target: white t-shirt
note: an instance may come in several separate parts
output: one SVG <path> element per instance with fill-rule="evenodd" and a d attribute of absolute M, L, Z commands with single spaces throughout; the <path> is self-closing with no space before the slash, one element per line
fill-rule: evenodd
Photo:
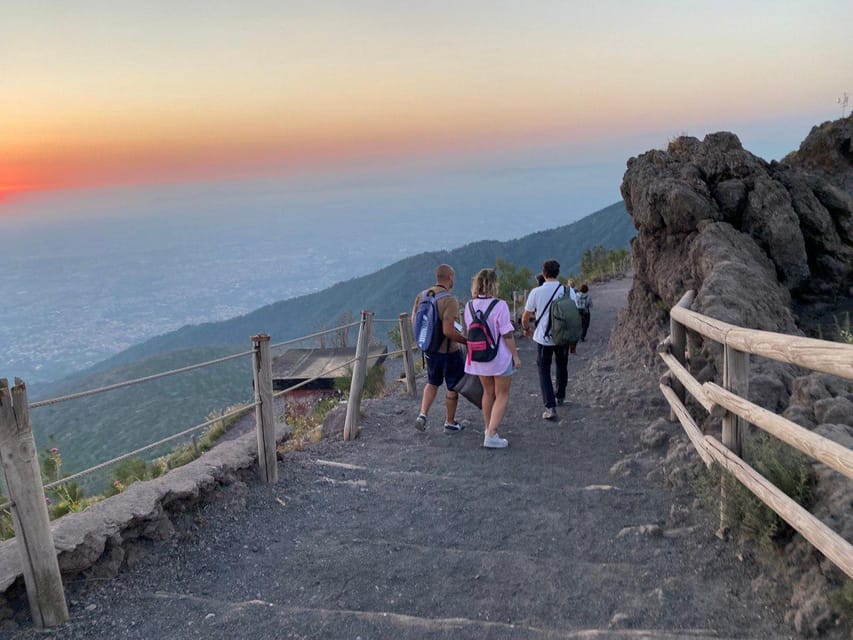
<path fill-rule="evenodd" d="M 534 318 L 539 320 L 532 339 L 539 344 L 547 346 L 553 346 L 554 344 L 550 337 L 544 337 L 549 324 L 550 314 L 550 309 L 545 309 L 553 293 L 554 295 L 553 300 L 563 297 L 565 290 L 561 284 L 556 281 L 547 281 L 542 285 L 531 290 L 525 305 L 525 310 L 531 312 Z M 555 294 L 555 289 L 559 289 Z"/>

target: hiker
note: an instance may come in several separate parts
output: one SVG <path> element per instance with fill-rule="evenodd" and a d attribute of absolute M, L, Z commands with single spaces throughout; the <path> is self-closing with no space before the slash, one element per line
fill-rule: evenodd
<path fill-rule="evenodd" d="M 567 279 L 567 285 L 568 292 L 572 300 L 576 302 L 577 300 L 576 281 L 572 278 Z"/>
<path fill-rule="evenodd" d="M 450 265 L 442 264 L 436 268 L 435 275 L 436 284 L 416 296 L 412 312 L 412 320 L 416 338 L 425 358 L 428 381 L 424 388 L 420 410 L 415 422 L 415 428 L 425 432 L 428 413 L 441 385 L 446 383 L 445 407 L 446 411 L 444 429 L 445 433 L 454 433 L 462 430 L 463 426 L 458 423 L 455 416 L 458 402 L 458 393 L 452 390 L 464 375 L 464 361 L 460 345 L 466 343 L 466 338 L 457 328 L 456 322 L 459 312 L 459 302 L 450 292 L 454 285 L 455 271 Z M 432 336 L 427 336 L 427 344 L 423 344 L 418 335 L 420 329 L 427 325 L 419 322 L 418 315 L 422 300 L 427 296 L 432 297 L 436 316 L 435 325 L 428 329 Z"/>
<path fill-rule="evenodd" d="M 531 291 L 526 302 L 522 320 L 522 328 L 526 337 L 531 337 L 537 344 L 537 363 L 542 397 L 545 408 L 542 418 L 548 420 L 557 420 L 556 405 L 564 405 L 567 383 L 567 365 L 569 348 L 565 346 L 555 345 L 549 334 L 550 318 L 549 314 L 550 306 L 554 299 L 560 298 L 566 293 L 566 289 L 560 283 L 558 279 L 560 265 L 555 259 L 544 261 L 542 273 L 545 277 L 545 283 Z M 557 389 L 555 394 L 551 376 L 551 367 L 552 359 L 556 359 L 556 369 Z"/>
<path fill-rule="evenodd" d="M 465 366 L 466 373 L 478 376 L 483 388 L 482 411 L 484 422 L 484 448 L 506 448 L 509 442 L 498 435 L 497 430 L 507 410 L 512 375 L 521 365 L 513 333 L 514 327 L 511 321 L 509 306 L 505 301 L 497 298 L 498 288 L 497 272 L 493 269 L 486 268 L 480 270 L 473 279 L 471 289 L 472 300 L 465 306 L 465 323 L 468 328 L 468 356 Z M 483 333 L 474 331 L 477 323 L 485 320 L 488 341 L 493 341 L 494 347 L 474 340 Z M 488 351 L 488 355 L 478 355 Z"/>
<path fill-rule="evenodd" d="M 589 290 L 588 286 L 585 282 L 580 288 L 575 300 L 576 305 L 581 318 L 581 335 L 580 340 L 585 341 L 590 322 L 590 311 L 592 307 L 592 300 L 589 294 Z"/>

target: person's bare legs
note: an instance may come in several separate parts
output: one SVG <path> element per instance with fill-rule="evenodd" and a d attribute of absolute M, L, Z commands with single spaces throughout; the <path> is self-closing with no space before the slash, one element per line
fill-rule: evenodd
<path fill-rule="evenodd" d="M 445 399 L 446 415 L 446 424 L 455 424 L 455 413 L 457 409 L 459 396 L 458 392 L 447 390 Z"/>
<path fill-rule="evenodd" d="M 490 415 L 488 423 L 487 435 L 495 435 L 500 424 L 506 412 L 508 404 L 511 381 L 511 376 L 497 376 L 492 378 L 493 382 L 494 401 L 490 409 Z"/>
<path fill-rule="evenodd" d="M 424 415 L 428 415 L 429 410 L 437 395 L 438 387 L 429 383 L 425 385 L 423 392 L 420 413 Z"/>
<path fill-rule="evenodd" d="M 482 413 L 484 420 L 484 428 L 486 436 L 494 435 L 495 431 L 490 431 L 489 426 L 491 421 L 494 403 L 496 398 L 495 391 L 495 376 L 479 376 L 483 388 L 482 405 Z"/>

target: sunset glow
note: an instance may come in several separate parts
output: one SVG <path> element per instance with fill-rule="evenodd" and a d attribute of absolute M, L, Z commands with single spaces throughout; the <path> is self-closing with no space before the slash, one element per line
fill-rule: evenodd
<path fill-rule="evenodd" d="M 0 96 L 0 199 L 21 191 L 234 176 L 327 166 L 369 158 L 403 159 L 426 154 L 488 153 L 491 148 L 556 141 L 589 145 L 660 131 L 704 134 L 706 128 L 736 128 L 766 119 L 816 122 L 837 117 L 832 102 L 842 91 L 853 89 L 852 5 L 848 2 L 796 3 L 654 2 L 632 5 L 614 0 L 599 3 L 541 2 L 534 12 L 515 2 L 437 2 L 421 8 L 389 1 L 272 3 L 251 0 L 232 7 L 198 1 L 175 3 L 20 3 L 0 19 L 0 55 L 4 61 L 4 89 Z"/>

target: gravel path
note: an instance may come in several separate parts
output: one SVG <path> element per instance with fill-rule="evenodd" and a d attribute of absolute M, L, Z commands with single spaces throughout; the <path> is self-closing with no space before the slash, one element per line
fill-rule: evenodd
<path fill-rule="evenodd" d="M 513 381 L 510 409 L 500 433 L 511 442 L 507 451 L 483 450 L 479 413 L 467 403 L 459 410 L 465 431 L 447 436 L 439 429 L 441 406 L 435 407 L 426 434 L 412 428 L 418 401 L 398 394 L 366 403 L 360 438 L 349 444 L 333 438 L 285 455 L 278 485 L 236 484 L 178 524 L 179 536 L 155 546 L 133 568 L 107 583 L 80 582 L 70 587 L 71 623 L 46 635 L 23 629 L 0 637 L 29 638 L 347 638 L 351 639 L 792 638 L 780 611 L 751 590 L 754 566 L 735 557 L 737 550 L 713 537 L 713 524 L 699 520 L 673 525 L 672 494 L 624 461 L 638 449 L 639 433 L 667 412 L 656 390 L 656 372 L 624 368 L 604 356 L 607 337 L 630 284 L 625 280 L 594 287 L 595 306 L 589 338 L 570 359 L 569 405 L 561 410 L 559 423 L 543 422 L 532 343 L 520 340 L 522 368 Z"/>

